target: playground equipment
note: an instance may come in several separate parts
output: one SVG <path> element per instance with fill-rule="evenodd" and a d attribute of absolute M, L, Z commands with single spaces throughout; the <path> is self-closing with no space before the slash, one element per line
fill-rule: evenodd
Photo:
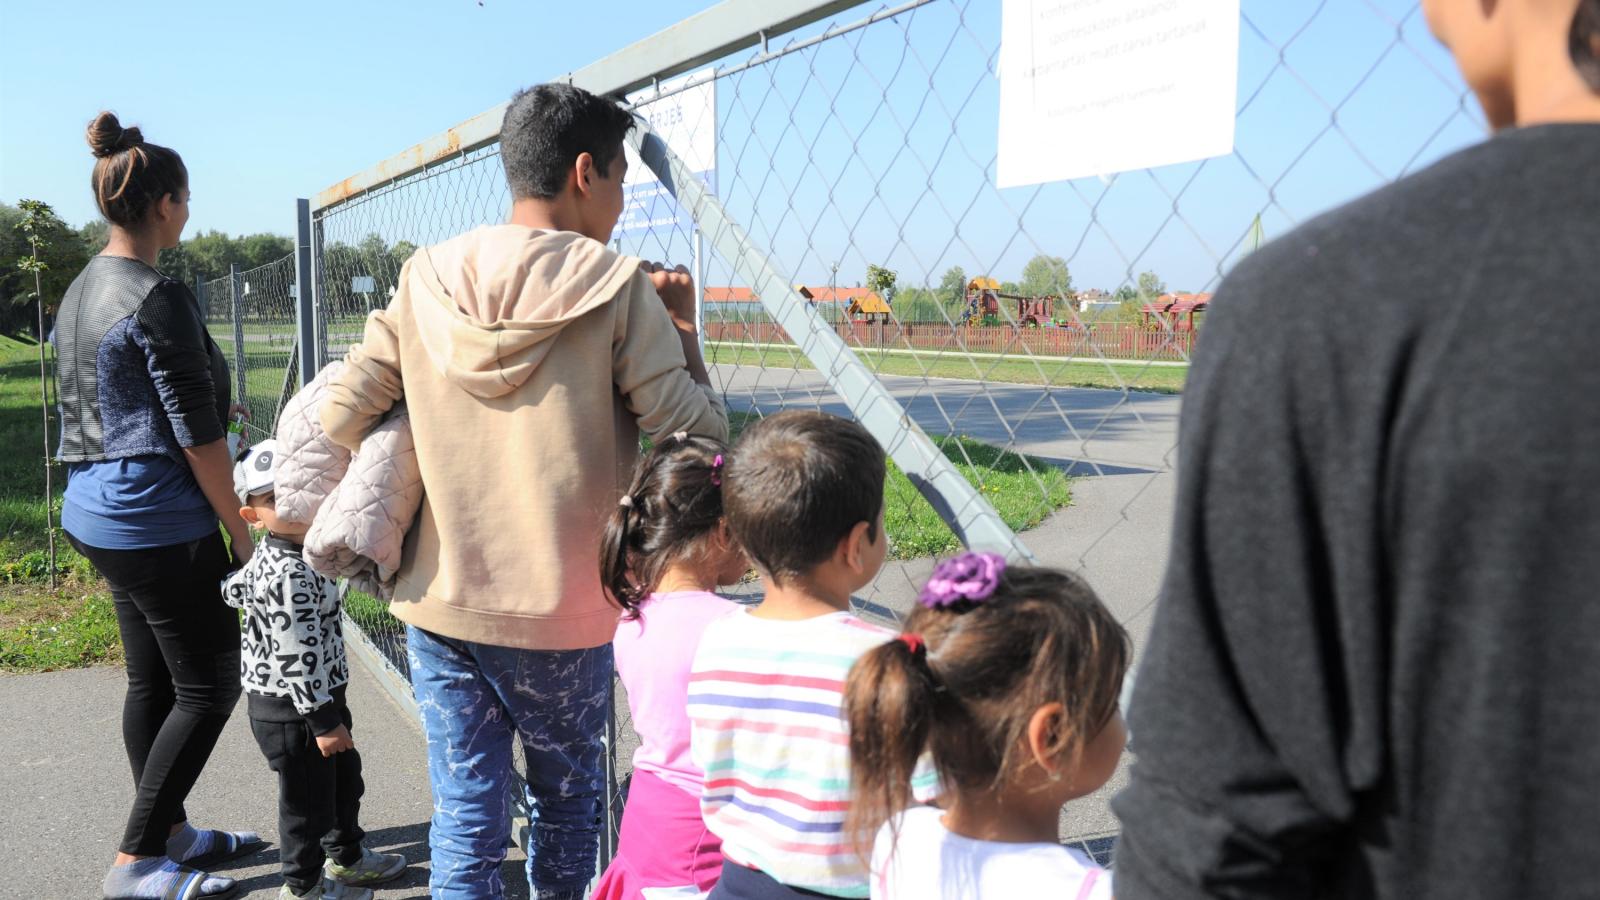
<path fill-rule="evenodd" d="M 966 307 L 961 320 L 961 325 L 984 325 L 1005 324 L 1001 317 L 1001 300 L 1011 301 L 1015 303 L 1014 323 L 1028 327 L 1037 327 L 1052 324 L 1054 303 L 1060 298 L 1053 295 L 1031 296 L 1003 292 L 999 283 L 991 278 L 980 276 L 969 281 L 966 293 Z"/>
<path fill-rule="evenodd" d="M 1154 302 L 1143 305 L 1141 312 L 1141 327 L 1146 330 L 1155 331 L 1192 332 L 1196 330 L 1207 308 L 1212 295 L 1208 293 L 1180 293 L 1176 294 L 1163 294 Z"/>
<path fill-rule="evenodd" d="M 877 321 L 885 323 L 890 321 L 892 313 L 890 305 L 876 292 L 861 287 L 810 287 L 795 284 L 795 289 L 801 296 L 824 309 L 838 310 L 838 304 L 845 303 L 845 313 L 851 320 L 869 322 Z M 835 317 L 828 321 L 837 321 Z"/>

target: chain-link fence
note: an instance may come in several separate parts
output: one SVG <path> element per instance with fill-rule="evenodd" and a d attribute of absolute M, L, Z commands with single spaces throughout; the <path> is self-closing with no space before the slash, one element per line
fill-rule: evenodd
<path fill-rule="evenodd" d="M 979 0 L 921 0 L 888 6 L 793 2 L 769 13 L 770 30 L 727 31 L 762 18 L 757 5 L 740 1 L 736 16 L 706 18 L 674 36 L 682 56 L 667 62 L 636 47 L 568 76 L 589 89 L 628 95 L 649 130 L 665 135 L 671 154 L 631 140 L 630 201 L 614 241 L 623 253 L 692 265 L 701 294 L 706 358 L 738 426 L 782 408 L 817 408 L 863 418 L 910 475 L 892 476 L 885 509 L 895 558 L 859 601 L 864 613 L 890 618 L 906 608 L 935 556 L 956 549 L 962 535 L 1084 573 L 1140 643 L 1152 610 L 1168 541 L 1179 398 L 1212 291 L 1231 266 L 1263 240 L 1480 137 L 1483 119 L 1441 48 L 1428 36 L 1416 0 L 1242 0 L 1235 147 L 1226 157 L 1009 190 L 996 187 L 999 79 L 1015 55 L 1000 39 L 1001 4 Z M 324 193 L 311 212 L 324 358 L 336 358 L 358 337 L 364 313 L 385 303 L 410 252 L 474 227 L 506 221 L 510 203 L 498 151 L 496 110 Z M 1110 790 L 1069 807 L 1063 838 L 1098 838 L 1116 831 L 1103 799 Z M 376 616 L 361 626 L 404 672 L 403 631 Z M 1080 141 L 1133 143 L 1167 140 L 1159 122 L 1121 134 L 1081 134 Z M 1096 0 L 1075 6 L 1137 12 L 1172 5 L 1161 0 Z M 626 775 L 629 728 L 619 723 L 614 793 Z M 916 454 L 922 432 L 947 465 Z M 1296 295 L 1283 303 L 1329 303 L 1330 298 Z M 668 189 L 652 188 L 652 173 L 668 175 Z"/>
<path fill-rule="evenodd" d="M 234 269 L 226 276 L 201 283 L 198 292 L 209 330 L 229 362 L 234 381 L 231 386 L 234 401 L 249 409 L 247 429 L 253 441 L 274 435 L 279 409 L 299 386 L 296 352 L 295 275 L 293 255 L 288 256 L 249 270 Z"/>

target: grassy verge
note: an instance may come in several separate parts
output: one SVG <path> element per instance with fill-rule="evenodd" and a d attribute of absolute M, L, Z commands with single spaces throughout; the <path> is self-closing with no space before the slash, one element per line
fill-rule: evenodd
<path fill-rule="evenodd" d="M 38 671 L 74 667 L 119 660 L 121 653 L 111 599 L 90 565 L 57 533 L 58 590 L 48 590 L 47 532 L 45 525 L 42 427 L 36 345 L 0 336 L 0 671 Z M 58 522 L 66 473 L 58 466 L 54 473 L 53 519 Z"/>
<path fill-rule="evenodd" d="M 7 584 L 0 595 L 0 672 L 33 672 L 57 670 L 121 661 L 122 653 L 112 600 L 100 582 L 72 578 L 53 593 L 43 584 Z"/>
<path fill-rule="evenodd" d="M 366 594 L 355 591 L 348 591 L 344 599 L 343 608 L 346 615 L 369 637 L 382 633 L 398 632 L 404 626 L 388 612 L 387 604 Z"/>
<path fill-rule="evenodd" d="M 894 351 L 876 352 L 870 348 L 855 347 L 856 354 L 878 374 L 1067 387 L 1123 389 L 1172 394 L 1181 393 L 1188 373 L 1188 366 L 1152 365 L 996 357 L 968 357 L 954 353 Z M 707 343 L 707 363 L 780 368 L 813 369 L 812 363 L 794 347 L 782 345 L 752 345 L 733 342 Z"/>

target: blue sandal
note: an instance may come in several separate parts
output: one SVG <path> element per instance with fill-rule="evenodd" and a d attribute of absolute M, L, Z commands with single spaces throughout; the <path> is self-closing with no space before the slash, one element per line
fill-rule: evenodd
<path fill-rule="evenodd" d="M 212 837 L 211 851 L 187 859 L 174 861 L 185 867 L 201 869 L 207 869 L 216 865 L 254 852 L 265 847 L 267 842 L 257 837 L 253 840 L 242 840 L 235 833 L 213 829 L 202 829 Z"/>

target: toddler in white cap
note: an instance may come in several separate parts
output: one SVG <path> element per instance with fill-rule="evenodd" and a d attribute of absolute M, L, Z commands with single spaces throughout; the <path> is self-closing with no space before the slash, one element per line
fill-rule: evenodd
<path fill-rule="evenodd" d="M 241 680 L 246 693 L 252 732 L 280 783 L 279 833 L 284 884 L 278 896 L 327 900 L 369 900 L 373 894 L 365 886 L 390 880 L 403 872 L 405 857 L 366 850 L 357 817 L 364 787 L 360 760 L 351 735 L 352 718 L 344 697 L 349 670 L 339 621 L 342 595 L 336 582 L 313 571 L 302 557 L 302 545 L 310 523 L 290 523 L 278 518 L 274 502 L 278 445 L 270 439 L 247 450 L 234 466 L 234 485 L 246 523 L 266 531 L 249 562 L 222 584 L 225 602 L 244 611 Z"/>

